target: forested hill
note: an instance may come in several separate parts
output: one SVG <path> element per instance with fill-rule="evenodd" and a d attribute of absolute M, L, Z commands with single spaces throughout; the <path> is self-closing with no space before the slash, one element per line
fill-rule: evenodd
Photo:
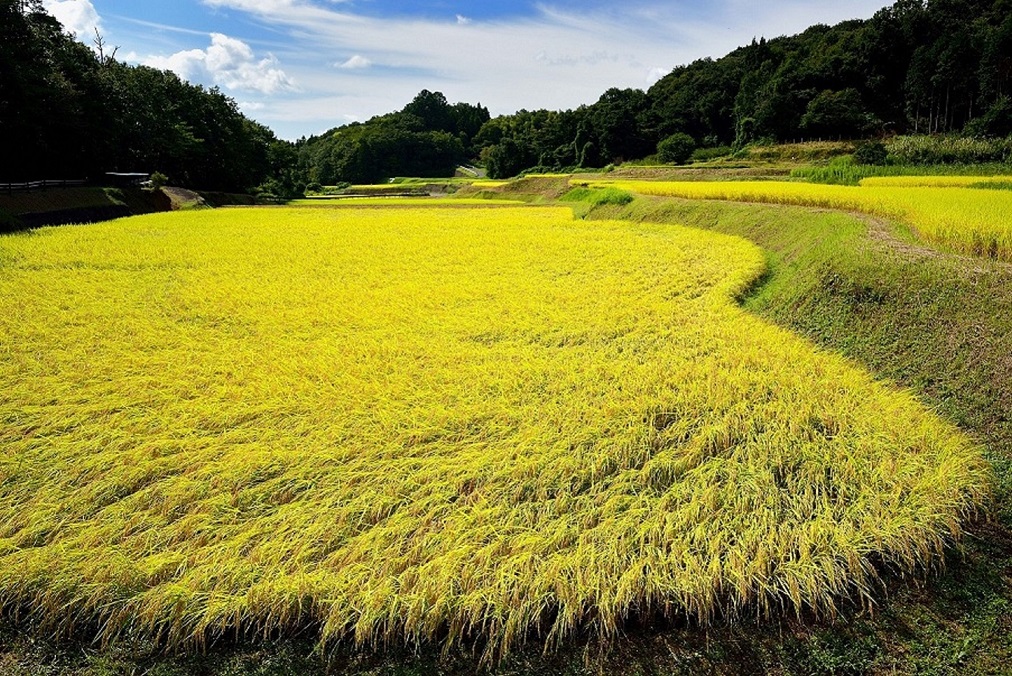
<path fill-rule="evenodd" d="M 427 177 L 452 176 L 457 166 L 478 154 L 472 141 L 490 118 L 489 111 L 479 104 L 458 103 L 451 105 L 442 93 L 424 90 L 400 111 L 376 117 L 365 123 L 356 123 L 333 129 L 322 135 L 310 138 L 301 144 L 300 154 L 313 182 L 330 185 L 341 182 L 375 183 L 393 176 L 412 176 Z"/>
<path fill-rule="evenodd" d="M 528 169 L 558 170 L 598 166 L 657 155 L 664 161 L 682 162 L 695 149 L 741 147 L 752 142 L 828 138 L 863 138 L 894 134 L 947 132 L 1002 137 L 1012 134 L 1012 0 L 899 0 L 870 19 L 810 28 L 800 35 L 757 40 L 717 60 L 705 59 L 678 67 L 648 90 L 612 88 L 593 104 L 566 111 L 526 110 L 492 119 L 481 104 L 449 103 L 441 93 L 423 91 L 402 110 L 292 144 L 277 139 L 269 129 L 240 115 L 234 102 L 217 90 L 188 84 L 171 73 L 120 63 L 111 54 L 94 51 L 64 33 L 37 0 L 0 0 L 0 136 L 5 140 L 0 180 L 92 177 L 107 171 L 161 171 L 178 185 L 221 190 L 262 190 L 282 195 L 298 192 L 306 183 L 377 182 L 396 175 L 449 176 L 460 161 L 482 162 L 491 177 L 511 176 Z"/>
<path fill-rule="evenodd" d="M 604 165 L 659 154 L 664 161 L 682 161 L 696 148 L 740 147 L 753 142 L 829 138 L 855 139 L 905 133 L 961 132 L 977 136 L 1012 135 L 1012 0 L 900 0 L 868 20 L 814 26 L 799 35 L 757 40 L 717 60 L 703 59 L 675 69 L 648 90 L 610 88 L 596 103 L 568 111 L 524 110 L 473 126 L 488 111 L 465 104 L 450 105 L 440 93 L 423 92 L 403 111 L 334 130 L 307 142 L 300 154 L 311 178 L 325 184 L 339 181 L 370 182 L 394 175 L 446 173 L 455 157 L 470 157 L 483 163 L 494 179 L 534 168 L 551 171 Z M 464 116 L 469 127 L 454 122 Z"/>
<path fill-rule="evenodd" d="M 741 146 L 760 140 L 787 141 L 808 138 L 861 138 L 897 133 L 963 132 L 978 136 L 1006 136 L 1012 133 L 1012 0 L 901 0 L 866 21 L 848 21 L 832 27 L 814 26 L 797 36 L 755 41 L 717 60 L 705 59 L 675 69 L 647 91 L 610 89 L 594 104 L 565 112 L 525 111 L 491 120 L 474 139 L 493 177 L 507 176 L 535 166 L 550 169 L 607 164 L 652 155 L 663 140 L 675 135 L 679 143 L 669 144 L 673 160 L 687 147 Z"/>
<path fill-rule="evenodd" d="M 296 155 L 293 145 L 277 139 L 271 130 L 242 116 L 234 101 L 215 89 L 208 90 L 185 82 L 172 73 L 118 62 L 110 53 L 98 53 L 65 33 L 60 24 L 44 11 L 39 0 L 0 0 L 0 137 L 3 141 L 0 181 L 99 177 L 106 171 L 164 172 L 175 185 L 230 191 L 247 191 L 259 187 L 274 192 L 292 192 L 296 187 Z"/>
<path fill-rule="evenodd" d="M 866 21 L 849 21 L 832 27 L 815 26 L 799 35 L 755 42 L 716 61 L 704 60 L 677 69 L 649 90 L 650 108 L 646 122 L 663 132 L 683 131 L 703 140 L 708 137 L 740 144 L 765 137 L 781 140 L 815 136 L 857 136 L 888 130 L 899 132 L 947 132 L 969 128 L 974 134 L 1010 134 L 1009 96 L 1012 89 L 1012 0 L 901 0 Z"/>

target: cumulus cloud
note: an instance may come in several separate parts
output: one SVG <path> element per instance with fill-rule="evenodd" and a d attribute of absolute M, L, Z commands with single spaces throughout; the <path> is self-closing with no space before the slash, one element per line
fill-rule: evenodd
<path fill-rule="evenodd" d="M 74 33 L 81 41 L 86 41 L 96 34 L 96 30 L 101 30 L 101 20 L 94 6 L 90 0 L 43 0 L 43 8 L 58 20 L 68 32 Z"/>
<path fill-rule="evenodd" d="M 373 16 L 355 11 L 360 3 L 337 0 L 199 0 L 207 7 L 240 11 L 289 43 L 278 49 L 287 69 L 299 82 L 299 94 L 275 97 L 260 118 L 288 139 L 300 136 L 309 126 L 326 128 L 347 114 L 362 119 L 401 108 L 421 90 L 441 91 L 452 101 L 482 102 L 494 114 L 537 108 L 564 109 L 593 102 L 609 87 L 648 87 L 674 67 L 704 57 L 718 57 L 758 36 L 772 37 L 797 32 L 814 23 L 831 23 L 850 18 L 869 17 L 890 0 L 854 0 L 848 4 L 826 0 L 770 0 L 758 6 L 753 0 L 630 0 L 620 4 L 589 0 L 576 9 L 572 3 L 538 2 L 527 12 L 489 20 L 462 16 L 457 21 L 406 14 Z M 365 67 L 353 54 L 385 67 Z"/>
<path fill-rule="evenodd" d="M 177 52 L 168 56 L 152 56 L 143 60 L 143 64 L 162 69 L 171 70 L 186 79 L 200 79 L 206 76 L 216 84 L 231 90 L 252 91 L 269 94 L 293 88 L 293 82 L 280 67 L 278 60 L 272 54 L 258 60 L 250 46 L 241 40 L 219 33 L 211 33 L 211 45 L 206 49 L 194 49 Z"/>
<path fill-rule="evenodd" d="M 369 59 L 359 55 L 355 55 L 343 62 L 336 65 L 338 67 L 344 69 L 365 69 L 370 67 L 372 63 Z"/>
<path fill-rule="evenodd" d="M 704 5 L 686 0 L 633 0 L 620 6 L 594 2 L 578 12 L 541 2 L 531 14 L 492 21 L 472 20 L 461 14 L 455 22 L 406 16 L 373 17 L 353 12 L 356 4 L 329 0 L 201 0 L 205 5 L 242 11 L 298 40 L 305 70 L 313 69 L 308 54 L 368 54 L 371 60 L 390 65 L 390 69 L 376 69 L 374 77 L 384 77 L 388 85 L 399 72 L 415 72 L 413 90 L 442 88 L 447 96 L 490 104 L 495 112 L 526 107 L 562 108 L 594 100 L 609 86 L 642 87 L 676 65 L 707 56 L 719 56 L 759 35 L 772 36 L 805 28 L 808 24 L 870 15 L 888 0 L 856 0 L 852 3 L 805 0 L 771 0 L 759 10 L 750 0 L 718 0 Z M 331 76 L 363 66 L 359 59 L 332 56 L 321 64 L 340 65 Z M 355 86 L 380 89 L 365 79 Z M 346 85 L 335 81 L 331 87 L 347 91 Z M 402 99 L 407 92 L 395 92 Z"/>
<path fill-rule="evenodd" d="M 646 78 L 646 82 L 648 86 L 653 84 L 660 80 L 671 72 L 672 68 L 656 67 L 649 69 Z"/>

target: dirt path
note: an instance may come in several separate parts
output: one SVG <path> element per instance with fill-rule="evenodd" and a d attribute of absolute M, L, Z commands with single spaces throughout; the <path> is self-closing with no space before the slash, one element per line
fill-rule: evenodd
<path fill-rule="evenodd" d="M 994 260 L 945 251 L 935 247 L 924 241 L 912 226 L 860 212 L 848 211 L 848 213 L 868 225 L 868 240 L 884 249 L 897 253 L 905 259 L 912 261 L 930 259 L 957 263 L 959 267 L 970 272 L 981 274 L 997 270 L 1005 272 L 1012 272 L 1012 264 Z M 909 229 L 917 241 L 907 241 L 896 234 L 896 229 L 901 227 Z"/>
<path fill-rule="evenodd" d="M 162 187 L 162 192 L 170 198 L 172 210 L 188 209 L 190 208 L 206 206 L 204 198 L 197 193 L 186 189 L 175 187 Z"/>

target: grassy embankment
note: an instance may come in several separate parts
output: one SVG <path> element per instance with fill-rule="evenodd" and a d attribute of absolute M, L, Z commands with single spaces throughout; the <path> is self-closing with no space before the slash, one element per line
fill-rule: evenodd
<path fill-rule="evenodd" d="M 44 226 L 99 222 L 127 216 L 174 210 L 185 210 L 217 206 L 254 204 L 255 200 L 250 196 L 211 192 L 199 193 L 175 187 L 166 187 L 159 190 L 127 188 L 75 187 L 71 188 L 54 188 L 5 194 L 0 194 L 0 232 L 9 232 Z"/>
<path fill-rule="evenodd" d="M 101 207 L 124 204 L 121 190 L 92 187 L 76 187 L 74 188 L 56 188 L 0 194 L 0 207 L 12 214 L 20 214 L 81 208 Z"/>
<path fill-rule="evenodd" d="M 928 165 L 924 166 L 908 165 L 861 165 L 850 162 L 834 162 L 824 166 L 811 166 L 793 169 L 789 173 L 790 178 L 817 183 L 844 185 L 930 185 L 941 187 L 938 180 L 950 186 L 965 186 L 980 183 L 987 177 L 1009 173 L 1012 168 L 1007 164 Z"/>

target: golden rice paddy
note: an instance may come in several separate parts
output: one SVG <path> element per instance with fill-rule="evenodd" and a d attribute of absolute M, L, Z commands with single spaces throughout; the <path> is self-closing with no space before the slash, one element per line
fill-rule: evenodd
<path fill-rule="evenodd" d="M 312 629 L 324 643 L 349 639 L 358 644 L 479 641 L 493 657 L 529 639 L 556 642 L 581 629 L 609 637 L 632 616 L 712 618 L 811 609 L 830 614 L 841 597 L 869 600 L 882 564 L 913 573 L 930 565 L 988 493 L 989 471 L 976 446 L 907 393 L 741 310 L 734 300 L 765 270 L 762 251 L 740 239 L 680 227 L 573 221 L 568 209 L 544 208 L 242 209 L 167 214 L 0 237 L 0 604 L 66 629 L 92 621 L 106 640 L 126 631 L 186 646 L 226 632 Z"/>
<path fill-rule="evenodd" d="M 906 221 L 923 237 L 963 253 L 1012 262 L 1012 191 L 972 189 L 968 187 L 938 187 L 962 182 L 963 177 L 946 177 L 946 181 L 927 184 L 924 176 L 915 180 L 897 183 L 895 177 L 882 182 L 865 179 L 861 187 L 771 181 L 701 182 L 596 181 L 594 185 L 612 187 L 648 195 L 662 195 L 694 199 L 712 199 L 823 207 L 863 212 Z M 973 184 L 984 180 L 977 176 Z"/>
<path fill-rule="evenodd" d="M 999 175 L 995 176 L 884 176 L 863 178 L 860 182 L 860 186 L 877 187 L 974 187 L 981 184 L 1006 183 L 1012 183 L 1012 176 Z"/>
<path fill-rule="evenodd" d="M 477 180 L 470 183 L 470 185 L 479 188 L 498 188 L 507 185 L 512 182 L 509 180 Z"/>
<path fill-rule="evenodd" d="M 384 196 L 374 196 L 345 197 L 339 196 L 312 197 L 292 200 L 283 208 L 294 207 L 326 207 L 324 208 L 373 206 L 380 207 L 418 207 L 422 206 L 429 207 L 439 206 L 446 207 L 492 207 L 504 205 L 516 206 L 523 203 L 517 200 L 470 198 L 466 197 Z"/>

